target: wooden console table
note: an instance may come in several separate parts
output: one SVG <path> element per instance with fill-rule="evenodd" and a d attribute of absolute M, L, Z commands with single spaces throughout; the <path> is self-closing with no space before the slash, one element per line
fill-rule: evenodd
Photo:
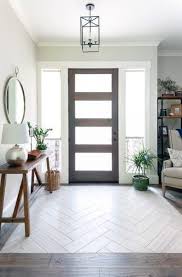
<path fill-rule="evenodd" d="M 41 185 L 42 184 L 41 179 L 39 175 L 37 170 L 37 166 L 41 164 L 42 162 L 46 160 L 48 176 L 48 184 L 47 184 L 49 192 L 52 192 L 52 188 L 50 174 L 50 169 L 49 156 L 45 154 L 43 154 L 37 159 L 33 161 L 28 161 L 22 166 L 15 167 L 11 167 L 7 164 L 1 165 L 0 168 L 1 179 L 0 190 L 0 231 L 1 229 L 1 224 L 4 223 L 24 223 L 25 225 L 25 235 L 27 238 L 30 234 L 30 225 L 29 208 L 28 185 L 28 180 L 27 176 L 30 171 L 32 172 L 32 176 L 31 191 L 33 191 L 34 181 L 34 174 L 36 175 L 39 185 Z M 16 202 L 12 216 L 13 217 L 3 217 L 3 213 L 4 199 L 6 183 L 6 176 L 9 174 L 20 174 L 22 175 L 22 179 L 21 183 Z M 17 216 L 19 209 L 22 196 L 23 196 L 24 217 L 17 217 Z"/>

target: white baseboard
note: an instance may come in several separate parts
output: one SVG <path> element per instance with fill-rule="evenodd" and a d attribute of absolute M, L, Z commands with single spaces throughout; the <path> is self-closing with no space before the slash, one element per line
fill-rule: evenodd
<path fill-rule="evenodd" d="M 151 175 L 149 176 L 150 180 L 150 184 L 159 184 L 159 176 L 157 175 Z"/>

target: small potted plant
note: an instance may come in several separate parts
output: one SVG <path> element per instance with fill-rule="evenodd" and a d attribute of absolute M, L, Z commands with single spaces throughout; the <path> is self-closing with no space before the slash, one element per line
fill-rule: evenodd
<path fill-rule="evenodd" d="M 171 80 L 168 76 L 165 80 L 163 80 L 159 78 L 158 81 L 158 88 L 159 92 L 163 95 L 175 95 L 175 93 L 178 89 L 178 86 L 177 86 L 175 81 Z"/>
<path fill-rule="evenodd" d="M 52 132 L 52 129 L 48 128 L 49 129 L 44 129 L 37 126 L 33 127 L 31 125 L 29 121 L 28 124 L 29 130 L 32 130 L 32 136 L 35 138 L 36 142 L 37 146 L 36 144 L 36 149 L 42 152 L 45 152 L 47 149 L 47 144 L 45 143 L 45 139 L 48 135 L 51 130 Z"/>
<path fill-rule="evenodd" d="M 158 158 L 153 154 L 151 153 L 149 149 L 143 148 L 144 149 L 140 150 L 132 156 L 130 160 L 131 164 L 131 166 L 135 171 L 137 174 L 133 176 L 132 180 L 133 186 L 134 186 L 136 190 L 145 191 L 148 189 L 149 181 L 149 177 L 147 177 L 146 172 L 151 169 L 154 168 L 154 159 Z"/>

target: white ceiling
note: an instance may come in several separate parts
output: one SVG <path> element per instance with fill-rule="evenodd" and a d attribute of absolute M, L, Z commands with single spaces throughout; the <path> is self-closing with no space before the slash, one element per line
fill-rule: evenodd
<path fill-rule="evenodd" d="M 158 41 L 162 41 L 160 47 L 167 50 L 182 50 L 182 0 L 97 0 L 94 1 L 96 7 L 94 11 L 94 15 L 99 15 L 101 22 L 101 38 L 102 42 L 115 43 L 128 43 L 132 42 L 137 43 L 149 43 Z M 81 0 L 9 0 L 15 11 L 27 30 L 31 35 L 34 41 L 38 43 L 79 42 L 80 29 L 79 24 L 79 16 L 86 15 L 89 13 L 85 8 L 85 4 L 89 1 Z"/>

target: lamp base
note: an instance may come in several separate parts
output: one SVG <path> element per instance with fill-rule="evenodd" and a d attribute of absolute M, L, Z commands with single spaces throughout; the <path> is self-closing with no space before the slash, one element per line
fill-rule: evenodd
<path fill-rule="evenodd" d="M 28 156 L 28 152 L 23 148 L 18 145 L 15 145 L 15 146 L 8 150 L 6 154 L 6 159 L 7 163 L 11 166 L 22 166 L 27 160 Z"/>

